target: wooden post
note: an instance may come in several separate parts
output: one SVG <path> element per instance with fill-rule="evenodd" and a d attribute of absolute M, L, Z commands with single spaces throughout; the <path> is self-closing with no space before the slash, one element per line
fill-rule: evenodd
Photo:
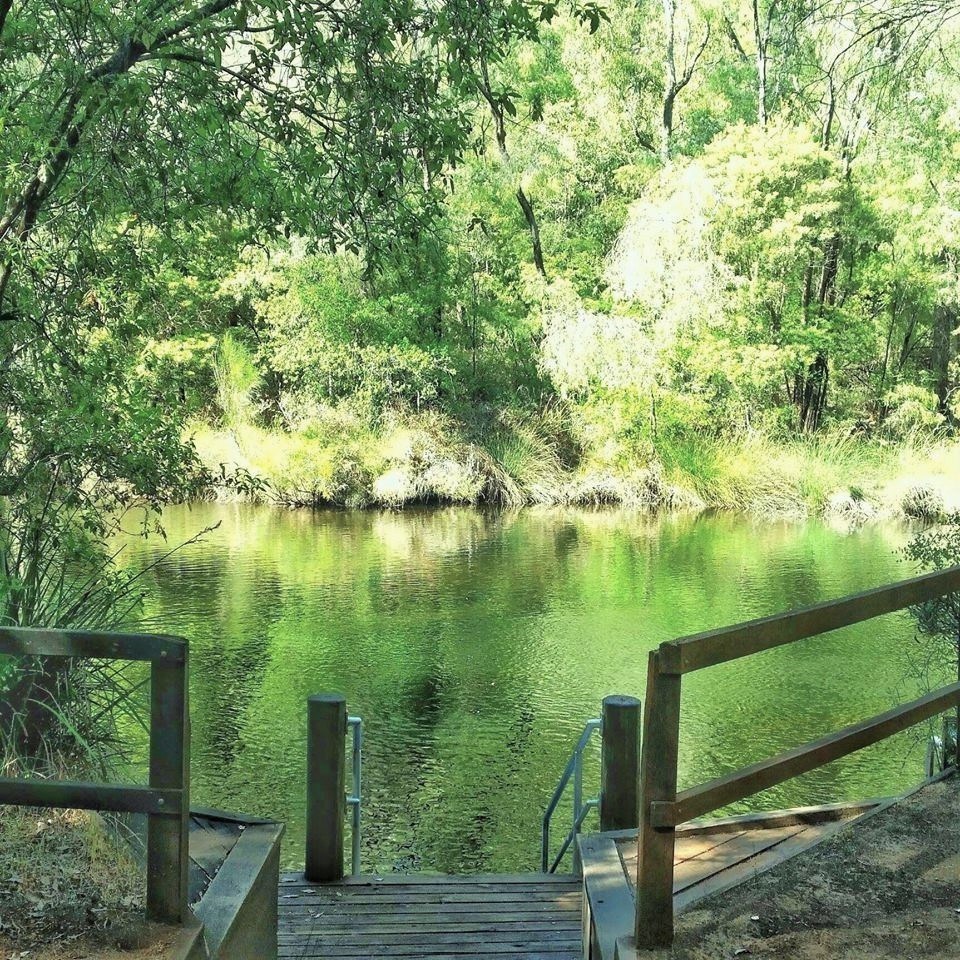
<path fill-rule="evenodd" d="M 345 762 L 347 722 L 346 699 L 340 694 L 325 694 L 308 697 L 306 845 L 305 878 L 311 882 L 337 881 L 344 877 Z"/>
<path fill-rule="evenodd" d="M 155 921 L 179 925 L 188 919 L 189 750 L 189 726 L 186 653 L 183 662 L 154 661 L 151 666 L 151 705 L 149 783 L 151 787 L 181 790 L 180 806 L 166 813 L 148 815 L 147 846 L 147 915 Z"/>
<path fill-rule="evenodd" d="M 676 801 L 681 675 L 660 673 L 660 659 L 658 651 L 651 651 L 649 658 L 642 749 L 641 753 L 640 818 L 638 842 L 637 905 L 635 938 L 638 949 L 651 949 L 671 946 L 673 936 L 673 889 L 675 842 L 674 827 L 654 829 L 651 820 L 651 804 L 655 801 Z"/>
<path fill-rule="evenodd" d="M 615 695 L 604 698 L 602 706 L 602 745 L 600 823 L 601 831 L 632 829 L 638 827 L 639 803 L 640 712 L 642 703 L 635 697 Z"/>

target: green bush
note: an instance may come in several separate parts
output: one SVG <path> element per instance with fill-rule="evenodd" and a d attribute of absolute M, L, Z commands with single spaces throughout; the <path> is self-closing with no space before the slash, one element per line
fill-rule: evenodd
<path fill-rule="evenodd" d="M 938 400 L 933 392 L 912 384 L 901 384 L 886 395 L 884 402 L 888 412 L 882 423 L 883 433 L 893 439 L 901 441 L 928 438 L 935 434 L 945 423 L 945 417 L 937 410 Z"/>

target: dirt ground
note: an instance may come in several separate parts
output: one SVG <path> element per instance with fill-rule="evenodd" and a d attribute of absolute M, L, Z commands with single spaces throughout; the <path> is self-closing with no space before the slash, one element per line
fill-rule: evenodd
<path fill-rule="evenodd" d="M 0 807 L 0 960 L 147 960 L 163 956 L 164 948 L 178 932 L 166 927 L 148 924 L 143 921 L 144 872 L 132 859 L 116 825 L 109 824 L 98 815 L 82 811 Z"/>
<path fill-rule="evenodd" d="M 674 960 L 718 960 L 737 957 L 762 957 L 783 960 L 913 960 L 917 958 L 960 959 L 960 777 L 940 782 L 836 835 L 816 847 L 734 889 L 708 899 L 678 918 L 674 948 L 669 955 Z"/>
<path fill-rule="evenodd" d="M 138 947 L 128 940 L 126 947 L 113 947 L 105 945 L 101 937 L 88 934 L 71 937 L 25 949 L 23 943 L 15 943 L 0 936 L 0 960 L 162 960 L 180 932 L 171 928 L 144 924 L 138 931 Z"/>

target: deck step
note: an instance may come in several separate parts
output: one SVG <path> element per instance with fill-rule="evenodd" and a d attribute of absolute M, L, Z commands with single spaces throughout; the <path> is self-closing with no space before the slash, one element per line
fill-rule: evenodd
<path fill-rule="evenodd" d="M 494 874 L 459 876 L 431 875 L 395 875 L 349 878 L 337 884 L 310 884 L 299 874 L 283 874 L 279 889 L 279 957 L 289 960 L 332 960 L 382 957 L 409 960 L 578 960 L 582 955 L 582 888 L 578 878 L 540 874 Z"/>

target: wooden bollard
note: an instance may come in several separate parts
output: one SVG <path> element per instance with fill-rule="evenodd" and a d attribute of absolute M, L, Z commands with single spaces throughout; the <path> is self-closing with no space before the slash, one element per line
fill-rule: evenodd
<path fill-rule="evenodd" d="M 630 696 L 607 696 L 602 703 L 602 741 L 600 831 L 635 829 L 639 824 L 639 773 L 641 706 L 640 700 Z"/>
<path fill-rule="evenodd" d="M 307 785 L 305 879 L 311 882 L 337 881 L 344 877 L 345 764 L 347 721 L 346 698 L 338 693 L 309 696 L 307 703 L 308 726 L 307 735 Z"/>

